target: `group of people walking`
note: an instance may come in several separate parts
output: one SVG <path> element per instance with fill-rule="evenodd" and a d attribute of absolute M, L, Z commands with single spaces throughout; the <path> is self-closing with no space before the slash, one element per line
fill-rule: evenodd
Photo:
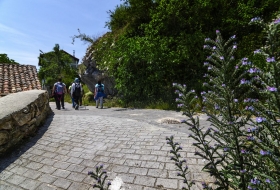
<path fill-rule="evenodd" d="M 82 107 L 82 100 L 84 95 L 84 91 L 83 87 L 78 78 L 75 78 L 74 82 L 69 87 L 68 91 L 71 97 L 72 103 L 72 107 L 76 110 L 78 110 L 81 105 Z M 59 77 L 57 82 L 53 85 L 52 91 L 52 95 L 55 99 L 56 103 L 56 109 L 60 110 L 61 108 L 65 110 L 64 103 L 64 97 L 67 92 L 66 85 L 62 82 L 62 78 L 60 77 Z M 102 84 L 100 80 L 99 80 L 97 84 L 95 86 L 94 98 L 96 102 L 96 108 L 98 108 L 100 103 L 100 106 L 102 110 L 103 108 L 103 98 L 106 96 L 104 92 L 104 84 Z"/>

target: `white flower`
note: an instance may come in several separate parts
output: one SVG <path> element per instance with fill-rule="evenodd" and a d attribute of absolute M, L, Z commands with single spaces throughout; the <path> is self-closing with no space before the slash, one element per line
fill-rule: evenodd
<path fill-rule="evenodd" d="M 111 190 L 124 190 L 126 189 L 122 188 L 123 182 L 121 178 L 120 177 L 116 177 L 111 183 L 110 187 L 108 188 Z"/>

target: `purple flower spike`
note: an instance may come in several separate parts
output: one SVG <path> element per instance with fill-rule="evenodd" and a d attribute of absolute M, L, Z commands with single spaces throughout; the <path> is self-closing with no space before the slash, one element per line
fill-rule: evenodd
<path fill-rule="evenodd" d="M 239 172 L 243 173 L 246 173 L 246 169 L 242 170 Z"/>
<path fill-rule="evenodd" d="M 261 21 L 261 18 L 259 17 L 254 17 L 256 18 L 252 18 L 250 22 L 256 22 Z"/>
<path fill-rule="evenodd" d="M 245 154 L 247 151 L 243 149 L 241 151 L 242 154 Z"/>
<path fill-rule="evenodd" d="M 218 30 L 216 30 L 216 34 L 220 33 L 220 31 Z"/>
<path fill-rule="evenodd" d="M 256 120 L 257 123 L 262 123 L 260 122 L 266 121 L 266 119 L 262 117 L 257 117 Z"/>
<path fill-rule="evenodd" d="M 273 57 L 270 58 L 269 56 L 266 60 L 268 62 L 275 62 L 275 58 Z"/>
<path fill-rule="evenodd" d="M 235 45 L 234 44 L 233 49 L 237 49 L 237 45 Z"/>
<path fill-rule="evenodd" d="M 251 183 L 254 184 L 260 184 L 260 180 L 259 180 L 256 178 L 252 179 L 251 178 Z"/>
<path fill-rule="evenodd" d="M 271 183 L 270 179 L 266 179 L 265 182 L 267 183 Z"/>
<path fill-rule="evenodd" d="M 258 49 L 254 51 L 254 55 L 255 54 L 261 53 L 261 51 L 262 50 Z"/>
<path fill-rule="evenodd" d="M 177 107 L 179 108 L 183 107 L 183 104 L 178 104 Z"/>
<path fill-rule="evenodd" d="M 277 88 L 275 87 L 267 87 L 267 90 L 272 92 L 276 92 L 277 90 Z"/>
<path fill-rule="evenodd" d="M 276 24 L 280 23 L 280 18 L 276 18 L 278 19 L 275 19 L 273 23 Z"/>
<path fill-rule="evenodd" d="M 238 101 L 238 99 L 234 99 L 234 102 L 237 103 Z"/>
<path fill-rule="evenodd" d="M 206 42 L 212 40 L 210 38 L 206 38 L 205 41 Z"/>
<path fill-rule="evenodd" d="M 224 60 L 224 57 L 222 56 L 219 58 L 222 60 Z"/>

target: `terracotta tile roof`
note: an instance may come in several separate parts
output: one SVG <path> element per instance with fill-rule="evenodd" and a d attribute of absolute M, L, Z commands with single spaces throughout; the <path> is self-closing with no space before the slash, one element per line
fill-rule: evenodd
<path fill-rule="evenodd" d="M 6 95 L 10 93 L 15 93 L 17 92 L 31 90 L 36 89 L 41 90 L 41 86 L 40 81 L 37 75 L 37 71 L 35 66 L 29 65 L 10 64 L 8 63 L 0 63 L 0 97 Z"/>

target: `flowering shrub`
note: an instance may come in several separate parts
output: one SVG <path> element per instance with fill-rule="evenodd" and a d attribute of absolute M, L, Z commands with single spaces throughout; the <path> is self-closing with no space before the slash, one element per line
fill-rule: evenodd
<path fill-rule="evenodd" d="M 215 183 L 203 183 L 203 188 L 208 189 L 280 189 L 280 165 L 279 161 L 280 155 L 279 143 L 280 137 L 279 131 L 280 121 L 280 97 L 278 92 L 280 87 L 280 16 L 266 26 L 259 17 L 251 20 L 251 24 L 256 23 L 261 25 L 265 28 L 266 36 L 266 43 L 264 47 L 259 50 L 254 51 L 254 54 L 260 54 L 264 57 L 266 61 L 261 67 L 252 63 L 248 58 L 244 58 L 239 62 L 235 60 L 234 55 L 238 45 L 233 41 L 237 37 L 233 36 L 227 41 L 223 40 L 220 32 L 216 31 L 217 37 L 214 41 L 208 38 L 205 41 L 204 49 L 208 50 L 210 55 L 208 56 L 204 65 L 208 68 L 208 72 L 204 76 L 208 82 L 203 84 L 208 92 L 201 92 L 202 100 L 202 111 L 208 116 L 208 120 L 212 125 L 207 129 L 199 124 L 199 118 L 195 116 L 195 110 L 197 102 L 197 96 L 194 90 L 188 92 L 186 85 L 174 84 L 172 85 L 178 89 L 174 92 L 180 96 L 176 100 L 179 106 L 188 118 L 182 122 L 187 124 L 192 132 L 190 136 L 197 142 L 193 144 L 199 150 L 195 154 L 206 160 L 206 164 L 203 169 L 216 179 Z M 187 170 L 183 170 L 179 167 L 185 162 L 180 162 L 178 156 L 180 148 L 174 148 L 173 136 L 167 139 L 172 148 L 172 153 L 176 156 L 171 158 L 179 168 L 180 174 L 186 181 Z M 185 182 L 190 190 L 191 183 Z"/>
<path fill-rule="evenodd" d="M 111 184 L 111 182 L 109 182 L 106 184 L 105 182 L 108 176 L 107 177 L 107 173 L 104 169 L 103 171 L 103 165 L 99 165 L 101 166 L 96 166 L 96 171 L 89 171 L 88 174 L 89 175 L 95 179 L 97 183 L 95 184 L 93 184 L 93 188 L 97 188 L 101 190 L 108 190 Z"/>

